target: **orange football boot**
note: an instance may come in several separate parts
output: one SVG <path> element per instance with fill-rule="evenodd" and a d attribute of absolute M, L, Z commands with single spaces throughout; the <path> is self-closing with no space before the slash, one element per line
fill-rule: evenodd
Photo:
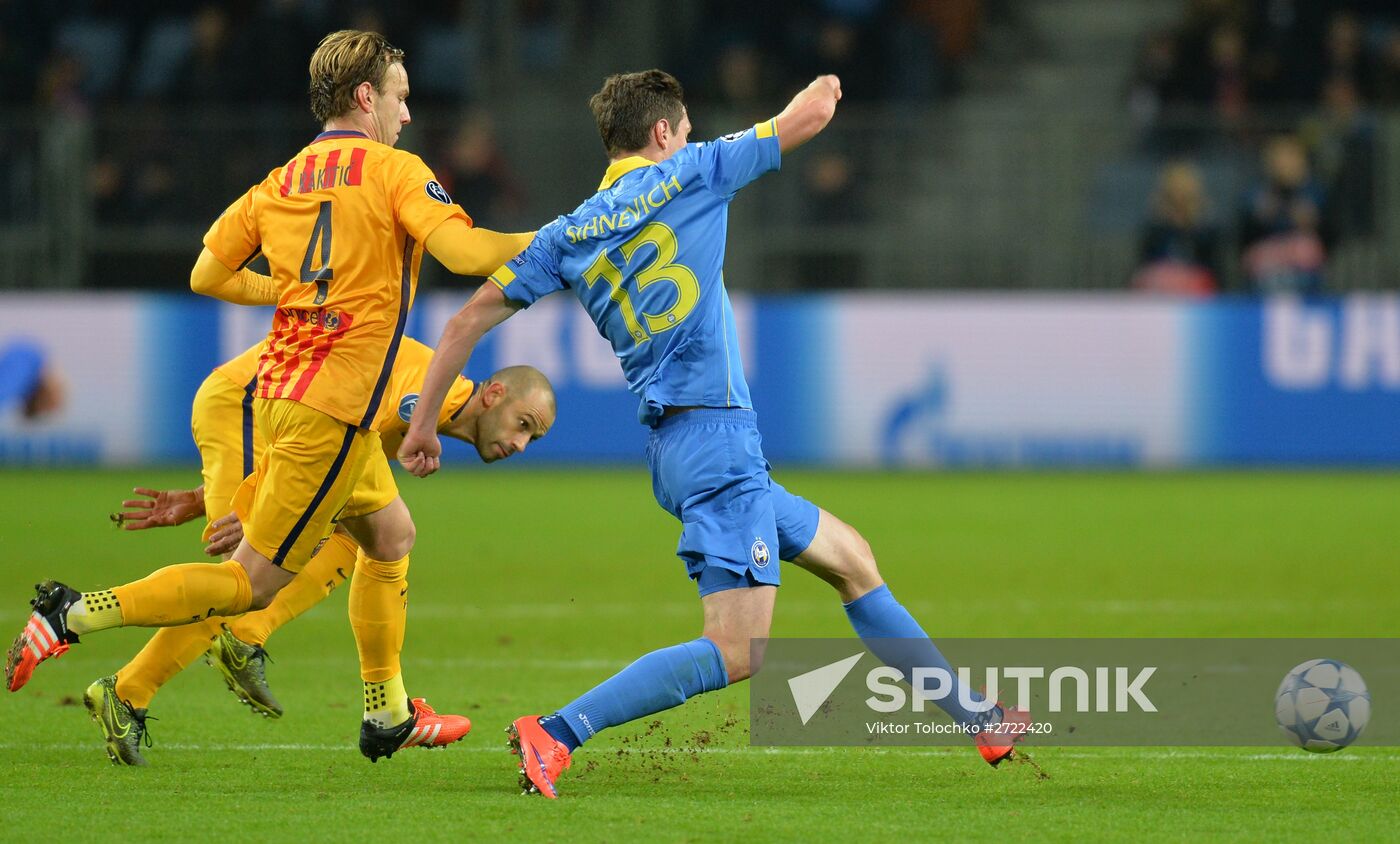
<path fill-rule="evenodd" d="M 539 716 L 525 716 L 514 721 L 507 730 L 511 752 L 520 758 L 521 764 L 519 771 L 522 794 L 538 793 L 550 799 L 557 799 L 558 795 L 555 783 L 561 774 L 571 766 L 571 752 L 541 726 Z"/>
<path fill-rule="evenodd" d="M 70 607 L 81 599 L 81 593 L 55 581 L 49 580 L 35 585 L 37 596 L 29 601 L 33 609 L 22 632 L 17 636 L 7 654 L 5 671 L 8 690 L 17 691 L 26 684 L 39 664 L 48 659 L 60 657 L 68 651 L 71 644 L 78 644 L 79 638 L 67 628 L 67 614 Z"/>
<path fill-rule="evenodd" d="M 1014 745 L 1023 739 L 1031 722 L 1029 710 L 1020 709 L 1002 709 L 1002 716 L 997 722 L 986 725 L 974 736 L 974 743 L 985 761 L 994 766 L 1013 757 L 1015 752 Z"/>
<path fill-rule="evenodd" d="M 413 698 L 410 702 L 413 713 L 408 720 L 396 726 L 383 728 L 370 721 L 362 722 L 360 741 L 361 753 L 375 763 L 379 757 L 390 758 L 398 749 L 417 746 L 429 748 L 442 747 L 460 740 L 468 734 L 471 728 L 471 721 L 464 716 L 452 715 L 440 715 L 422 698 Z"/>

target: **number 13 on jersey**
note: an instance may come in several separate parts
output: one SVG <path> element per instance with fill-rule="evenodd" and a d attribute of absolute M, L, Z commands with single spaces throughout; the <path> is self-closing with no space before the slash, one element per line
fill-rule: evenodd
<path fill-rule="evenodd" d="M 671 228 L 659 221 L 645 226 L 633 237 L 619 247 L 624 262 L 629 265 L 640 248 L 645 245 L 651 245 L 655 251 L 650 261 L 645 262 L 630 273 L 626 273 L 609 259 L 607 249 L 603 250 L 582 276 L 590 288 L 601 279 L 611 287 L 610 299 L 617 304 L 626 329 L 638 345 L 649 341 L 651 337 L 675 327 L 689 315 L 699 300 L 700 286 L 698 279 L 689 267 L 674 262 L 678 252 L 677 237 Z M 676 288 L 676 300 L 669 308 L 657 314 L 642 312 L 640 321 L 630 295 L 624 284 L 629 274 L 635 278 L 637 293 L 658 282 L 668 282 Z"/>

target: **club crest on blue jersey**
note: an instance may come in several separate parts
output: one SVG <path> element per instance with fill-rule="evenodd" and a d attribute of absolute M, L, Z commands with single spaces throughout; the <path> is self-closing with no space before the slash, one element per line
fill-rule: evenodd
<path fill-rule="evenodd" d="M 425 191 L 429 197 L 444 204 L 452 204 L 451 198 L 441 184 L 435 180 L 429 180 L 425 186 Z"/>
<path fill-rule="evenodd" d="M 398 407 L 398 414 L 401 420 L 406 423 L 411 422 L 412 415 L 420 397 L 418 393 L 410 393 L 403 396 L 400 401 Z"/>
<path fill-rule="evenodd" d="M 751 557 L 755 565 L 761 568 L 766 567 L 770 561 L 770 556 L 768 548 L 765 542 L 761 539 L 756 539 L 751 547 Z"/>

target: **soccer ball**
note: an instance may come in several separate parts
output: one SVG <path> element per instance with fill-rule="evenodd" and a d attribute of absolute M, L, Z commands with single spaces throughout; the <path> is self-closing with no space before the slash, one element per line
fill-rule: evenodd
<path fill-rule="evenodd" d="M 1345 663 L 1330 659 L 1313 659 L 1296 666 L 1284 678 L 1276 694 L 1275 713 L 1279 726 L 1292 742 L 1308 751 L 1322 753 L 1337 751 L 1355 741 L 1370 719 L 1370 697 L 1363 679 L 1357 671 Z"/>

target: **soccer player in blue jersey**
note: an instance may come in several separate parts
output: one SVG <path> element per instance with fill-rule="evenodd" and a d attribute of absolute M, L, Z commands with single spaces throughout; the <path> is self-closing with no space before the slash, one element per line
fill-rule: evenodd
<path fill-rule="evenodd" d="M 913 666 L 952 668 L 920 627 L 884 584 L 869 545 L 851 526 L 783 488 L 769 475 L 739 353 L 734 317 L 722 278 L 728 204 L 743 186 L 779 166 L 782 156 L 816 136 L 833 117 L 842 92 L 836 76 L 821 76 L 797 95 L 777 117 L 712 142 L 688 144 L 690 124 L 679 82 L 664 71 L 653 70 L 609 77 L 590 101 L 610 162 L 597 194 L 540 230 L 529 249 L 495 273 L 448 323 L 430 367 L 399 460 L 418 477 L 437 470 L 441 449 L 433 426 L 449 386 L 487 330 L 553 291 L 572 290 L 618 356 L 631 390 L 640 397 L 639 419 L 651 429 L 647 450 L 656 500 L 684 525 L 677 551 L 698 586 L 704 617 L 702 637 L 648 654 L 551 715 L 520 717 L 510 727 L 512 746 L 522 759 L 522 787 L 555 798 L 557 777 L 570 765 L 572 752 L 599 731 L 679 705 L 692 696 L 751 677 L 751 639 L 768 637 L 782 560 L 793 562 L 836 588 L 854 630 L 880 658 L 911 677 Z M 955 721 L 968 726 L 1024 719 L 1025 714 L 979 700 L 969 710 L 951 694 L 937 701 Z M 1012 732 L 981 732 L 974 738 L 984 758 L 994 765 L 1012 755 Z"/>

